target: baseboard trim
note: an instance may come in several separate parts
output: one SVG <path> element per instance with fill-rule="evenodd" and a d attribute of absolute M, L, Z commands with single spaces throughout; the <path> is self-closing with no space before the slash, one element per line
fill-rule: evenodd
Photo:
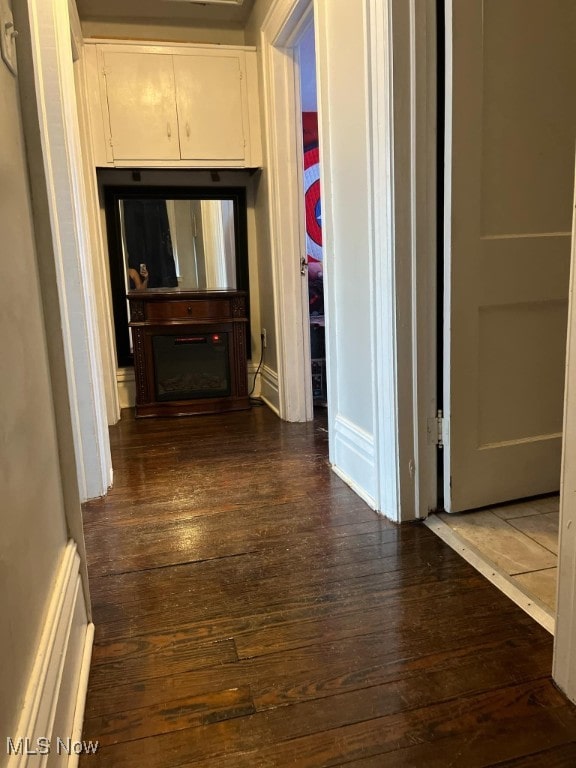
<path fill-rule="evenodd" d="M 261 381 L 258 363 L 250 360 L 247 367 L 247 374 L 248 390 L 251 396 L 256 398 L 260 397 L 261 391 Z"/>
<path fill-rule="evenodd" d="M 14 746 L 23 738 L 30 749 L 22 747 L 18 754 L 13 753 L 9 756 L 8 768 L 45 768 L 50 758 L 50 765 L 56 764 L 53 754 L 33 754 L 40 738 L 56 741 L 57 737 L 64 739 L 71 738 L 76 711 L 83 710 L 83 703 L 80 699 L 86 695 L 86 688 L 82 692 L 80 683 L 83 676 L 88 674 L 84 667 L 90 663 L 87 644 L 91 648 L 93 632 L 87 623 L 83 592 L 80 581 L 80 560 L 75 542 L 71 539 L 64 550 L 49 602 L 45 621 L 31 674 L 29 678 L 16 732 L 11 736 Z M 57 765 L 74 765 L 68 762 L 68 754 Z M 55 721 L 62 732 L 54 733 Z"/>
<path fill-rule="evenodd" d="M 131 408 L 135 406 L 135 376 L 133 367 L 127 367 L 125 368 L 118 368 L 116 374 L 118 397 L 120 409 Z"/>
<path fill-rule="evenodd" d="M 375 511 L 378 507 L 375 491 L 376 474 L 374 441 L 372 436 L 345 417 L 339 415 L 334 419 L 333 436 L 333 471 L 342 479 Z"/>
<path fill-rule="evenodd" d="M 71 732 L 71 737 L 73 742 L 81 741 L 90 669 L 94 637 L 95 628 L 93 623 L 88 623 L 87 628 L 81 663 L 73 721 Z M 76 768 L 79 761 L 79 755 L 74 753 L 70 755 L 66 768 Z"/>
<path fill-rule="evenodd" d="M 349 486 L 372 510 L 377 511 L 377 506 L 374 498 L 370 495 L 351 478 L 337 466 L 333 465 L 332 468 L 333 472 Z"/>
<path fill-rule="evenodd" d="M 260 397 L 273 412 L 280 417 L 279 381 L 277 372 L 263 364 L 260 374 Z"/>

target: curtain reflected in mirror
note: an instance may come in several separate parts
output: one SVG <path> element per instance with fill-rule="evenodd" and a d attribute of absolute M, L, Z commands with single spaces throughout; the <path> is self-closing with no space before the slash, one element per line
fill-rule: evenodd
<path fill-rule="evenodd" d="M 125 268 L 126 290 L 149 290 L 161 288 L 179 288 L 183 290 L 237 289 L 236 240 L 234 224 L 234 201 L 225 199 L 119 199 L 122 249 Z"/>

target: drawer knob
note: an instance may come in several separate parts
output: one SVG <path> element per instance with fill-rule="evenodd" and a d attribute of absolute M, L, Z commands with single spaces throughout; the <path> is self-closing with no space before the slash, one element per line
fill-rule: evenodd
<path fill-rule="evenodd" d="M 192 314 L 193 309 L 192 306 L 189 305 L 187 308 L 187 310 L 188 314 Z"/>

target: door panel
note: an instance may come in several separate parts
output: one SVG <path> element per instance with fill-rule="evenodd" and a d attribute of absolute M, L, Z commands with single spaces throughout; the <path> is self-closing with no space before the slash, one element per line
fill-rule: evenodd
<path fill-rule="evenodd" d="M 121 160 L 165 160 L 180 159 L 177 118 L 175 100 L 174 75 L 171 56 L 162 54 L 106 52 L 104 56 L 106 79 L 106 88 L 114 159 Z"/>
<path fill-rule="evenodd" d="M 576 122 L 576 45 L 576 4 L 568 0 L 448 0 L 447 9 L 446 262 L 444 403 L 448 424 L 445 455 L 445 504 L 448 511 L 459 511 L 557 490 L 559 483 L 573 176 L 573 157 Z"/>
<path fill-rule="evenodd" d="M 176 83 L 182 159 L 208 160 L 213 159 L 243 160 L 246 154 L 244 128 L 245 121 L 241 62 L 240 55 L 212 56 L 194 55 L 174 56 L 174 65 Z"/>

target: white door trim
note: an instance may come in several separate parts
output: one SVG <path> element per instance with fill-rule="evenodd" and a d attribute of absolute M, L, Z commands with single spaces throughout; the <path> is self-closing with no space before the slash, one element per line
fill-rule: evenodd
<path fill-rule="evenodd" d="M 429 441 L 428 422 L 436 413 L 435 254 L 436 232 L 436 78 L 435 1 L 365 0 L 367 17 L 367 66 L 370 109 L 368 115 L 371 152 L 371 244 L 373 368 L 371 373 L 375 398 L 373 409 L 374 438 L 371 448 L 376 476 L 371 504 L 390 518 L 398 521 L 424 517 L 436 504 L 436 447 Z M 282 418 L 293 421 L 312 418 L 306 302 L 297 262 L 304 247 L 304 211 L 301 180 L 302 154 L 300 124 L 294 114 L 298 88 L 296 64 L 290 44 L 310 19 L 311 0 L 278 0 L 271 7 L 261 29 L 263 105 L 266 138 L 266 170 L 270 208 L 271 253 L 277 333 L 279 410 Z M 325 303 L 327 310 L 327 370 L 330 424 L 335 427 L 336 346 L 331 339 L 330 307 L 335 316 L 328 268 L 325 273 Z M 319 62 L 319 123 L 328 118 L 329 104 L 322 103 L 322 62 Z M 322 157 L 322 184 L 327 190 L 330 156 L 328 147 Z M 330 460 L 335 461 L 334 429 L 330 429 Z M 322 14 L 322 0 L 315 0 L 316 12 Z"/>
<path fill-rule="evenodd" d="M 369 0 L 367 25 L 369 34 L 368 72 L 372 96 L 369 122 L 371 155 L 369 165 L 372 194 L 371 219 L 372 242 L 371 277 L 373 288 L 373 334 L 372 356 L 374 361 L 373 372 L 376 485 L 376 508 L 391 519 L 400 522 L 402 513 L 400 499 L 401 493 L 400 420 L 399 407 L 401 395 L 398 389 L 398 351 L 400 347 L 399 328 L 397 323 L 398 295 L 395 264 L 399 251 L 396 227 L 394 162 L 395 143 L 394 64 L 392 10 L 392 1 Z M 407 431 L 412 432 L 410 424 Z"/>
<path fill-rule="evenodd" d="M 117 380 L 117 364 L 109 277 L 107 266 L 107 254 L 103 240 L 100 205 L 98 197 L 98 187 L 93 148 L 94 144 L 89 113 L 87 70 L 95 65 L 95 46 L 83 46 L 80 40 L 77 46 L 78 55 L 74 62 L 79 124 L 86 193 L 86 208 L 90 242 L 91 260 L 94 277 L 94 289 L 99 337 L 102 360 L 102 373 L 107 411 L 108 424 L 115 424 L 120 418 L 119 386 Z M 74 0 L 68 0 L 73 27 L 81 30 Z"/>
<path fill-rule="evenodd" d="M 30 27 L 36 102 L 50 224 L 62 335 L 78 481 L 81 500 L 104 495 L 112 481 L 112 470 L 102 378 L 100 349 L 92 288 L 94 283 L 87 230 L 86 195 L 83 176 L 70 33 L 70 20 L 67 4 L 61 0 L 28 0 L 28 22 Z"/>
<path fill-rule="evenodd" d="M 414 494 L 414 510 L 416 518 L 426 518 L 429 512 L 436 509 L 438 498 L 437 475 L 439 457 L 436 436 L 431 440 L 429 424 L 434 421 L 438 411 L 437 384 L 437 197 L 437 150 L 438 128 L 437 91 L 437 0 L 410 0 L 410 41 L 412 97 L 411 142 L 413 165 L 411 180 L 412 279 L 411 283 L 413 339 L 412 357 L 414 370 L 413 387 L 414 448 L 416 475 Z"/>
<path fill-rule="evenodd" d="M 561 484 L 559 553 L 558 572 L 556 629 L 553 668 L 553 676 L 555 681 L 571 700 L 576 703 L 576 188 L 575 190 L 573 219 L 571 268 L 569 300 L 564 412 L 564 428 Z"/>
<path fill-rule="evenodd" d="M 430 438 L 428 426 L 436 411 L 436 18 L 434 0 L 386 0 L 369 0 L 370 63 L 372 102 L 372 136 L 374 264 L 373 271 L 375 318 L 374 348 L 376 449 L 378 480 L 378 509 L 398 522 L 424 518 L 437 504 L 437 447 Z"/>
<path fill-rule="evenodd" d="M 305 255 L 303 184 L 302 178 L 303 156 L 301 125 L 295 107 L 299 102 L 298 71 L 294 44 L 300 31 L 309 22 L 312 8 L 311 0 L 278 0 L 271 8 L 263 23 L 260 34 L 262 57 L 264 135 L 266 139 L 265 162 L 270 210 L 270 256 L 272 264 L 277 350 L 279 416 L 288 421 L 307 421 L 313 418 L 312 389 L 310 375 L 310 344 L 308 328 L 307 281 L 300 273 L 300 258 Z"/>

